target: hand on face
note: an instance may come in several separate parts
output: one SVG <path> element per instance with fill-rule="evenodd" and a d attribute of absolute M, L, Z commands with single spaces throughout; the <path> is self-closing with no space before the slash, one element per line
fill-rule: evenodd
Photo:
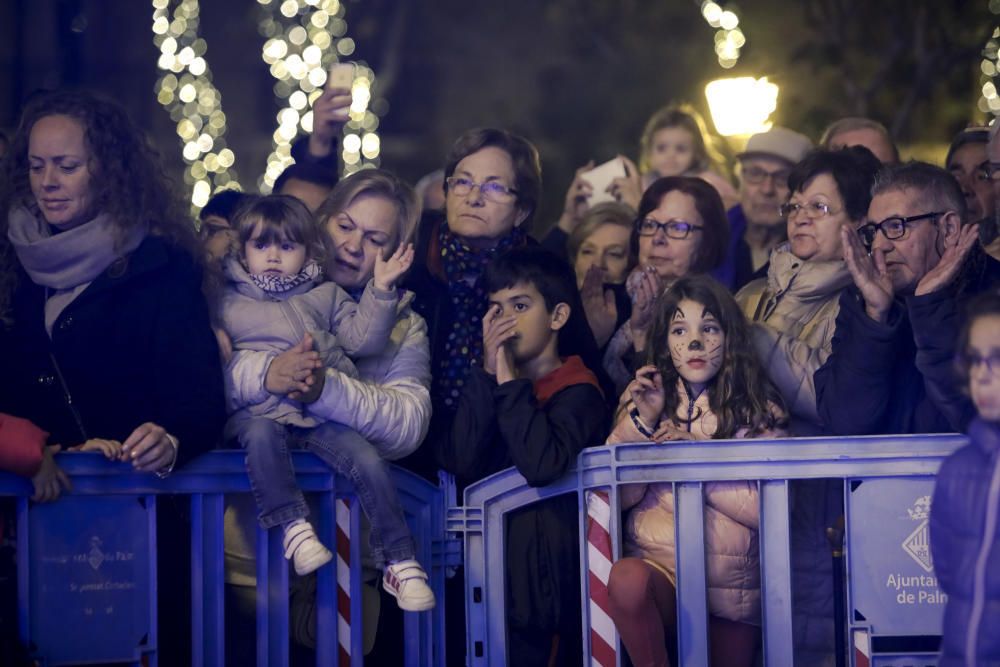
<path fill-rule="evenodd" d="M 867 315 L 874 320 L 885 323 L 895 294 L 892 277 L 888 273 L 884 251 L 880 248 L 875 248 L 869 256 L 856 232 L 847 228 L 841 228 L 841 235 L 844 258 L 855 284 L 864 298 Z"/>
<path fill-rule="evenodd" d="M 914 294 L 918 296 L 934 292 L 951 283 L 958 274 L 964 264 L 966 258 L 978 239 L 979 224 L 963 225 L 959 234 L 945 238 L 945 250 L 938 263 L 918 282 Z"/>
<path fill-rule="evenodd" d="M 396 281 L 411 267 L 414 257 L 414 248 L 412 243 L 400 246 L 388 258 L 384 258 L 385 252 L 376 255 L 374 274 L 374 286 L 383 291 L 389 291 L 395 289 Z"/>
<path fill-rule="evenodd" d="M 663 289 L 663 281 L 656 269 L 650 266 L 637 268 L 627 282 L 627 288 L 632 301 L 632 313 L 630 319 L 630 325 L 634 336 L 638 333 L 644 333 L 652 322 L 654 311 L 654 305 Z"/>
<path fill-rule="evenodd" d="M 363 287 L 374 275 L 376 259 L 395 243 L 399 233 L 399 211 L 395 203 L 384 197 L 376 195 L 361 195 L 354 198 L 341 212 L 332 214 L 327 220 L 324 227 L 332 248 L 326 263 L 326 273 L 335 282 L 346 289 Z"/>
<path fill-rule="evenodd" d="M 627 389 L 635 405 L 644 424 L 655 429 L 661 418 L 665 403 L 665 395 L 662 380 L 662 376 L 655 365 L 647 365 L 638 369 L 634 380 L 628 385 Z"/>
<path fill-rule="evenodd" d="M 483 319 L 483 365 L 486 372 L 492 375 L 497 375 L 497 361 L 504 348 L 517 334 L 516 328 L 517 320 L 513 315 L 501 316 L 502 309 L 498 304 L 491 305 Z"/>
<path fill-rule="evenodd" d="M 580 291 L 581 300 L 588 323 L 599 347 L 603 346 L 613 335 L 618 313 L 613 291 L 604 289 L 605 272 L 598 266 L 592 264 L 585 275 Z"/>

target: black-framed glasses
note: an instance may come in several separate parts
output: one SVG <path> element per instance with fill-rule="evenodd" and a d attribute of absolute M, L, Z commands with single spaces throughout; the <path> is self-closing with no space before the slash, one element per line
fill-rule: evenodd
<path fill-rule="evenodd" d="M 498 203 L 510 203 L 515 199 L 519 191 L 508 187 L 496 181 L 487 181 L 479 184 L 468 178 L 453 176 L 446 179 L 448 190 L 458 196 L 467 196 L 474 188 L 478 188 L 480 193 L 486 199 Z"/>
<path fill-rule="evenodd" d="M 870 247 L 874 242 L 877 232 L 881 231 L 887 240 L 896 240 L 902 238 L 905 234 L 908 226 L 925 219 L 936 218 L 944 214 L 944 212 L 930 212 L 923 214 L 906 217 L 893 216 L 878 223 L 868 223 L 858 228 L 857 232 L 864 242 Z"/>
<path fill-rule="evenodd" d="M 756 185 L 763 183 L 766 179 L 770 178 L 775 186 L 787 187 L 788 178 L 791 170 L 783 169 L 771 172 L 756 166 L 749 166 L 741 169 L 740 173 L 740 177 L 744 182 Z"/>
<path fill-rule="evenodd" d="M 973 352 L 967 351 L 959 354 L 959 362 L 966 371 L 971 373 L 983 365 L 991 376 L 1000 373 L 1000 354 L 995 353 L 985 356 L 981 356 Z"/>
<path fill-rule="evenodd" d="M 683 220 L 671 220 L 666 222 L 662 222 L 649 218 L 637 220 L 635 224 L 637 231 L 640 236 L 654 236 L 660 229 L 664 232 L 668 238 L 679 240 L 687 238 L 692 231 L 703 229 L 703 227 Z"/>
<path fill-rule="evenodd" d="M 804 212 L 807 217 L 811 219 L 815 219 L 840 212 L 831 209 L 830 205 L 824 202 L 816 201 L 806 203 L 788 202 L 779 206 L 779 212 L 781 216 L 787 218 L 800 212 Z"/>

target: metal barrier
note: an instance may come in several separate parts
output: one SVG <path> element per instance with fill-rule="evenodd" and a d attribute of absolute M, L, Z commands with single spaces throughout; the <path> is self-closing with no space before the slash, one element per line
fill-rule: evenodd
<path fill-rule="evenodd" d="M 241 451 L 213 451 L 163 479 L 133 472 L 129 464 L 108 462 L 98 453 L 59 454 L 56 461 L 72 480 L 73 491 L 53 504 L 30 504 L 31 484 L 23 478 L 0 472 L 0 496 L 17 496 L 19 620 L 22 640 L 43 666 L 96 661 L 157 666 L 158 644 L 156 609 L 157 577 L 156 524 L 157 496 L 168 494 L 191 496 L 192 666 L 225 666 L 224 622 L 223 517 L 225 494 L 250 493 Z M 361 547 L 359 543 L 361 511 L 349 481 L 337 476 L 312 453 L 296 452 L 293 457 L 299 487 L 319 497 L 317 532 L 326 545 L 336 545 L 334 562 L 317 570 L 316 665 L 362 666 Z M 417 558 L 426 566 L 438 603 L 433 611 L 405 615 L 406 666 L 444 665 L 444 569 L 457 564 L 457 548 L 447 543 L 443 520 L 446 503 L 454 503 L 454 487 L 446 476 L 438 487 L 394 466 L 392 474 L 417 547 Z M 257 665 L 283 666 L 289 663 L 288 564 L 283 556 L 280 531 L 257 530 Z"/>
<path fill-rule="evenodd" d="M 887 642 L 890 649 L 880 656 L 878 640 L 930 635 L 939 635 L 944 600 L 931 577 L 925 521 L 935 474 L 943 458 L 967 441 L 961 435 L 917 436 L 687 442 L 622 445 L 584 450 L 573 473 L 544 488 L 531 488 L 514 468 L 502 471 L 465 489 L 464 506 L 448 508 L 447 530 L 464 535 L 468 665 L 509 665 L 506 646 L 504 520 L 508 513 L 548 497 L 575 492 L 582 509 L 579 520 L 585 664 L 609 666 L 622 664 L 617 633 L 601 605 L 610 564 L 619 558 L 621 539 L 620 487 L 633 483 L 674 482 L 677 556 L 678 654 L 680 665 L 699 667 L 709 664 L 702 484 L 712 481 L 759 480 L 762 625 L 764 664 L 784 667 L 793 664 L 793 624 L 789 509 L 790 480 L 842 479 L 845 486 L 848 605 L 852 666 L 902 664 L 935 664 L 933 651 L 899 651 L 899 642 Z M 588 518 L 607 532 L 610 553 L 602 553 L 600 531 L 587 532 Z M 910 578 L 913 567 L 924 573 L 924 578 Z"/>

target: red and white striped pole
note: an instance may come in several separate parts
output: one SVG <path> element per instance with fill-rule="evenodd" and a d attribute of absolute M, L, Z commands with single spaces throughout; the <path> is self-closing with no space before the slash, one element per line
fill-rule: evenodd
<path fill-rule="evenodd" d="M 336 571 L 337 587 L 338 659 L 339 667 L 349 667 L 351 663 L 352 648 L 351 643 L 351 601 L 350 592 L 351 574 L 350 570 L 351 562 L 351 512 L 350 501 L 339 497 L 336 501 Z"/>
<path fill-rule="evenodd" d="M 611 515 L 608 491 L 586 491 L 587 511 L 587 556 L 589 583 L 589 606 L 591 665 L 597 665 L 601 667 L 615 667 L 618 641 L 615 627 L 610 615 L 608 589 L 608 583 L 613 557 L 610 533 L 610 521 Z"/>

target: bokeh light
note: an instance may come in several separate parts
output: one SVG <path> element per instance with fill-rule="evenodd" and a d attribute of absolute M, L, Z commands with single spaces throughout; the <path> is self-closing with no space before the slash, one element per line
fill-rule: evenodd
<path fill-rule="evenodd" d="M 981 94 L 977 106 L 982 113 L 988 115 L 990 124 L 995 121 L 1000 112 L 1000 97 L 998 97 L 995 80 L 1000 73 L 1000 64 L 998 60 L 1000 48 L 1000 27 L 996 27 L 982 51 L 983 59 L 980 64 L 981 75 L 980 79 L 981 87 Z M 989 4 L 990 11 L 994 14 L 1000 14 L 1000 0 L 991 0 Z"/>
<path fill-rule="evenodd" d="M 705 92 L 714 124 L 720 135 L 727 136 L 747 136 L 770 129 L 769 115 L 776 110 L 779 89 L 777 85 L 770 82 L 766 78 L 740 77 L 712 81 L 706 87 Z"/>
<path fill-rule="evenodd" d="M 354 53 L 356 45 L 353 39 L 345 36 L 347 25 L 344 18 L 345 9 L 338 0 L 257 0 L 260 6 L 259 33 L 266 38 L 261 56 L 275 79 L 274 91 L 281 107 L 276 115 L 277 127 L 272 136 L 273 145 L 264 174 L 258 183 L 261 192 L 269 193 L 278 175 L 294 161 L 291 155 L 291 145 L 301 131 L 311 133 L 313 129 L 313 106 L 323 90 L 331 66 Z M 349 120 L 344 124 L 341 146 L 345 175 L 361 169 L 378 165 L 381 146 L 377 135 L 378 117 L 372 109 L 381 100 L 372 98 L 375 87 L 375 73 L 361 61 L 355 66 Z"/>
<path fill-rule="evenodd" d="M 234 168 L 235 155 L 225 142 L 226 118 L 221 109 L 222 96 L 212 82 L 211 72 L 206 59 L 207 43 L 198 36 L 200 8 L 198 0 L 153 0 L 152 38 L 160 53 L 157 64 L 162 73 L 155 85 L 157 100 L 165 108 L 176 125 L 177 134 L 183 145 L 182 154 L 187 165 L 183 180 L 191 189 L 192 214 L 196 216 L 213 192 L 226 188 L 239 188 L 238 176 Z"/>
<path fill-rule="evenodd" d="M 739 19 L 736 13 L 730 9 L 725 9 L 713 0 L 704 0 L 701 5 L 701 13 L 710 26 L 717 29 L 715 35 L 715 50 L 719 64 L 723 69 L 730 69 L 736 65 L 740 56 L 740 50 L 746 43 L 746 37 L 739 27 Z"/>

